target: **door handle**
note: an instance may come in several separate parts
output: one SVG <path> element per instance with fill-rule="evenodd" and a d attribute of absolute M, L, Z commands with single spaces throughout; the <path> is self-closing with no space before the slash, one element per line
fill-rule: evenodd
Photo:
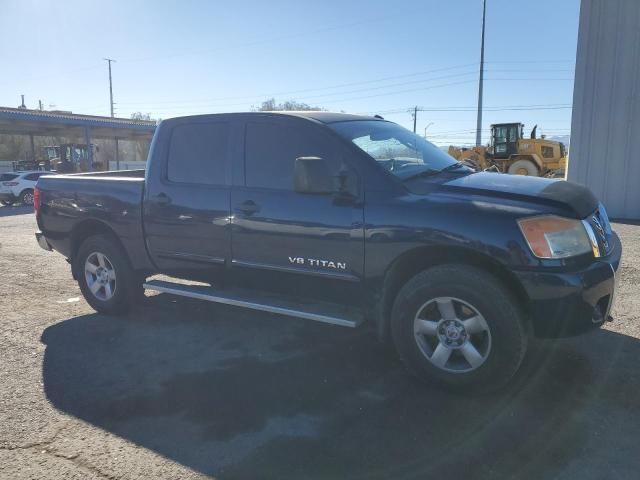
<path fill-rule="evenodd" d="M 168 195 L 163 192 L 161 192 L 153 197 L 156 202 L 161 205 L 167 205 L 171 203 L 171 199 Z"/>
<path fill-rule="evenodd" d="M 259 207 L 258 206 L 254 201 L 250 200 L 248 200 L 236 207 L 236 211 L 237 210 L 247 215 L 251 215 L 259 211 Z"/>

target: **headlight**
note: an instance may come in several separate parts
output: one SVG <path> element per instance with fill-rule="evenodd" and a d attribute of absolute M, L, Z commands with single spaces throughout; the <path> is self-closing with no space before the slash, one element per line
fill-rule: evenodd
<path fill-rule="evenodd" d="M 519 219 L 518 223 L 525 239 L 534 255 L 539 258 L 566 258 L 590 252 L 596 257 L 600 257 L 598 246 L 590 226 L 582 221 L 551 215 Z"/>

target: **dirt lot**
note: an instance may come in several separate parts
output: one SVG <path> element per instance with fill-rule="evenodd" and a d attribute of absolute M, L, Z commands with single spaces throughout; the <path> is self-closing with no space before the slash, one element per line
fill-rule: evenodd
<path fill-rule="evenodd" d="M 53 478 L 168 479 L 213 476 L 221 479 L 246 478 L 474 478 L 589 479 L 638 478 L 640 429 L 640 325 L 638 286 L 640 282 L 640 226 L 616 225 L 626 248 L 614 316 L 617 322 L 585 336 L 539 345 L 510 389 L 497 395 L 477 397 L 456 396 L 414 383 L 399 366 L 392 351 L 377 344 L 369 333 L 160 295 L 149 298 L 145 309 L 120 319 L 94 314 L 82 299 L 62 256 L 39 249 L 33 237 L 35 219 L 27 208 L 0 208 L 0 478 L 23 479 Z"/>

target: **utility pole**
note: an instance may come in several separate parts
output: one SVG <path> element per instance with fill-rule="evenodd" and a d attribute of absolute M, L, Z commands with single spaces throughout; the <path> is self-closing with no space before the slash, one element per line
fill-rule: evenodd
<path fill-rule="evenodd" d="M 418 107 L 416 106 L 414 107 L 413 120 L 413 131 L 414 135 L 416 133 L 416 129 L 417 117 Z"/>
<path fill-rule="evenodd" d="M 42 111 L 43 109 L 42 101 L 40 99 L 39 101 L 39 110 Z"/>
<path fill-rule="evenodd" d="M 477 118 L 476 141 L 476 146 L 481 146 L 482 142 L 481 130 L 482 128 L 483 99 L 484 62 L 485 33 L 486 5 L 486 0 L 483 0 L 482 30 L 481 39 L 481 45 L 480 68 L 479 79 L 478 102 Z"/>
<path fill-rule="evenodd" d="M 106 58 L 103 59 L 108 62 L 109 83 L 110 101 L 110 110 L 111 116 L 113 119 L 114 115 L 114 108 L 113 95 L 112 82 L 111 63 L 116 61 L 114 59 Z"/>

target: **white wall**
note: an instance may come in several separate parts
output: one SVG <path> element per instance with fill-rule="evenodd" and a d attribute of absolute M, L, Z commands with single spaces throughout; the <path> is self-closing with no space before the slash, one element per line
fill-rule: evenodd
<path fill-rule="evenodd" d="M 640 0 L 582 0 L 581 5 L 573 105 L 571 152 L 568 168 L 568 179 L 586 185 L 603 201 L 611 217 L 640 220 Z"/>

